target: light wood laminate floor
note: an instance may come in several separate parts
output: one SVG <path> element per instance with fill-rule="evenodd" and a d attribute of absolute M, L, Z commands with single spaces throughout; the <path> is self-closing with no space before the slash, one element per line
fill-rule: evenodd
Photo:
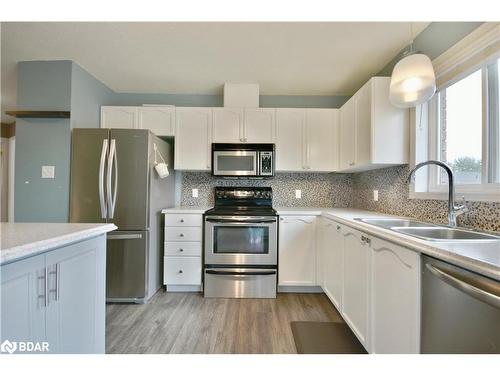
<path fill-rule="evenodd" d="M 290 322 L 295 321 L 325 321 L 342 322 L 342 318 L 324 294 L 279 293 L 277 299 L 204 299 L 201 293 L 168 293 L 160 290 L 147 305 L 107 304 L 106 316 L 106 353 L 267 353 L 271 354 L 296 353 Z"/>

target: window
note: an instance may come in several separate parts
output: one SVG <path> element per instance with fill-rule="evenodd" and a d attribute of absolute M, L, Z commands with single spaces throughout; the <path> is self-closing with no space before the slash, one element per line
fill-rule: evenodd
<path fill-rule="evenodd" d="M 500 137 L 499 116 L 500 98 L 499 94 L 500 78 L 500 60 L 496 58 L 465 74 L 460 75 L 447 85 L 443 85 L 427 105 L 425 113 L 422 106 L 416 129 L 416 157 L 418 161 L 430 159 L 440 160 L 451 166 L 455 174 L 456 190 L 459 195 L 464 195 L 466 199 L 475 200 L 500 201 Z M 448 188 L 448 177 L 442 168 L 433 166 L 418 175 L 412 198 L 444 198 Z"/>

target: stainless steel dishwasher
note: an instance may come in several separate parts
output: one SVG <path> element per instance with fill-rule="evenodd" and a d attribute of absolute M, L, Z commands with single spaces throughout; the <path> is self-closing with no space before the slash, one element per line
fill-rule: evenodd
<path fill-rule="evenodd" d="M 500 353 L 500 282 L 436 259 L 423 255 L 422 280 L 422 320 L 421 353 Z"/>

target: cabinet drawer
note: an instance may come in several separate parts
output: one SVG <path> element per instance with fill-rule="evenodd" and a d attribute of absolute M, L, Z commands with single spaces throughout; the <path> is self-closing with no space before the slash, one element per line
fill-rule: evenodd
<path fill-rule="evenodd" d="M 182 256 L 201 256 L 201 242 L 165 242 L 165 255 Z"/>
<path fill-rule="evenodd" d="M 167 285 L 201 285 L 201 257 L 188 257 L 166 256 L 164 259 L 164 283 Z"/>
<path fill-rule="evenodd" d="M 166 214 L 165 219 L 165 227 L 172 226 L 200 226 L 201 228 L 202 222 L 202 215 L 196 214 Z"/>
<path fill-rule="evenodd" d="M 167 242 L 174 241 L 201 241 L 201 227 L 165 227 L 165 239 Z"/>

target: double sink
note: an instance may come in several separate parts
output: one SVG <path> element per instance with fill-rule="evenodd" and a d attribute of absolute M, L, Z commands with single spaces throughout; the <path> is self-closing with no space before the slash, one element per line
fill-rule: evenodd
<path fill-rule="evenodd" d="M 430 241 L 500 241 L 500 237 L 485 233 L 459 228 L 443 226 L 416 221 L 409 219 L 387 218 L 357 218 L 354 219 L 369 224 L 418 238 Z"/>

